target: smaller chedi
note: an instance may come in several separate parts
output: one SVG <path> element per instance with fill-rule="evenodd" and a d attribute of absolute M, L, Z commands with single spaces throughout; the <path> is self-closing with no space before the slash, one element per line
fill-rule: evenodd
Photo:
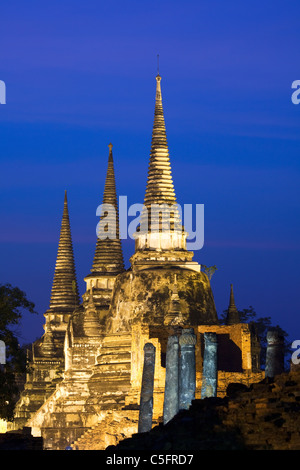
<path fill-rule="evenodd" d="M 227 320 L 225 326 L 219 323 L 209 278 L 194 259 L 194 253 L 187 249 L 187 234 L 177 210 L 162 102 L 161 77 L 157 74 L 153 131 L 144 207 L 135 236 L 135 250 L 130 259 L 130 267 L 125 270 L 118 223 L 114 237 L 97 237 L 93 263 L 90 273 L 85 276 L 86 290 L 80 303 L 75 272 L 67 199 L 65 194 L 64 210 L 50 305 L 45 315 L 45 334 L 34 343 L 28 357 L 30 368 L 24 389 L 16 406 L 13 428 L 30 427 L 34 436 L 42 436 L 45 449 L 64 449 L 70 445 L 80 449 L 103 449 L 139 431 L 145 431 L 160 422 L 168 422 L 180 409 L 189 407 L 192 399 L 213 396 L 224 396 L 228 385 L 233 382 L 248 384 L 259 381 L 265 376 L 259 365 L 259 342 L 247 323 L 241 323 L 231 287 Z M 114 208 L 117 222 L 119 217 L 112 145 L 110 144 L 102 205 L 108 204 Z M 156 205 L 172 208 L 169 228 L 165 231 L 164 218 L 151 218 L 151 212 Z M 99 221 L 106 220 L 103 212 Z"/>

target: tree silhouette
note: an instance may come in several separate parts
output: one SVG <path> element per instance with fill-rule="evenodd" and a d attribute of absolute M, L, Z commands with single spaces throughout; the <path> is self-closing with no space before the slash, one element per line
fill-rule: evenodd
<path fill-rule="evenodd" d="M 218 268 L 214 265 L 215 266 L 206 267 L 208 266 L 201 264 L 203 265 L 201 265 L 206 275 L 207 275 L 209 279 L 210 281 L 213 275 L 217 269 Z"/>
<path fill-rule="evenodd" d="M 13 420 L 13 411 L 18 394 L 18 389 L 15 378 L 17 374 L 25 373 L 26 369 L 26 354 L 25 349 L 20 346 L 18 339 L 18 334 L 15 327 L 19 326 L 24 311 L 28 311 L 31 313 L 36 313 L 34 309 L 34 304 L 28 300 L 25 293 L 17 287 L 13 287 L 9 284 L 4 285 L 0 284 L 0 340 L 5 343 L 6 354 L 6 359 L 5 364 L 0 365 L 0 418 L 8 420 Z"/>

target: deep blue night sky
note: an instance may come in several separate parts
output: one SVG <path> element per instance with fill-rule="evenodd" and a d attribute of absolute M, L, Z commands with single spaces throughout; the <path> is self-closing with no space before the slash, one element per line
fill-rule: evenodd
<path fill-rule="evenodd" d="M 234 284 L 236 304 L 241 309 L 252 305 L 259 316 L 271 316 L 273 322 L 288 331 L 291 340 L 299 339 L 300 183 L 300 107 L 291 103 L 292 82 L 300 78 L 299 35 L 300 0 L 270 2 L 254 0 L 250 2 L 216 0 L 104 1 L 54 0 L 50 2 L 12 0 L 1 5 L 0 54 L 0 79 L 7 84 L 7 104 L 0 106 L 0 193 L 1 197 L 0 268 L 0 283 L 10 283 L 21 288 L 36 305 L 39 316 L 24 315 L 20 342 L 33 341 L 43 333 L 44 313 L 48 307 L 55 262 L 63 206 L 64 190 L 67 188 L 77 274 L 81 295 L 86 287 L 82 278 L 90 272 L 95 246 L 96 208 L 101 203 L 108 156 L 108 144 L 112 141 L 118 194 L 127 195 L 129 204 L 143 202 L 151 142 L 158 54 L 160 58 L 160 69 L 164 110 L 174 182 L 178 203 L 205 204 L 205 243 L 203 249 L 195 252 L 195 259 L 201 263 L 219 267 L 211 281 L 217 309 L 220 314 L 228 305 L 230 283 Z M 124 243 L 124 253 L 127 266 L 134 247 L 132 241 Z"/>

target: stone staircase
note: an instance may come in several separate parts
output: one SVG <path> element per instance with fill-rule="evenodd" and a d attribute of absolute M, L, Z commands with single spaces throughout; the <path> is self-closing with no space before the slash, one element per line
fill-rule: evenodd
<path fill-rule="evenodd" d="M 139 410 L 122 410 L 118 411 L 114 410 L 115 411 L 107 411 L 105 416 L 99 423 L 88 430 L 76 441 L 72 444 L 72 448 L 78 450 L 103 450 L 111 445 L 115 445 L 123 439 L 130 437 L 138 431 L 138 426 Z"/>
<path fill-rule="evenodd" d="M 104 450 L 109 446 L 114 446 L 123 440 L 131 437 L 138 432 L 138 428 L 139 410 L 124 409 L 119 411 L 108 411 L 103 419 L 99 423 L 88 430 L 76 441 L 72 445 L 73 450 Z M 153 420 L 153 427 L 159 424 L 158 420 Z"/>

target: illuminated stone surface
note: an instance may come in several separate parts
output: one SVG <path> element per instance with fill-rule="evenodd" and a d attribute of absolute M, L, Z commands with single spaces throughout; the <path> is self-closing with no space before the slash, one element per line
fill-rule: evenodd
<path fill-rule="evenodd" d="M 97 240 L 91 272 L 85 277 L 86 289 L 81 304 L 75 307 L 76 285 L 73 293 L 74 307 L 71 302 L 69 278 L 61 283 L 55 281 L 55 293 L 47 312 L 45 337 L 34 344 L 32 364 L 35 368 L 38 360 L 40 369 L 34 369 L 39 378 L 28 378 L 17 413 L 24 412 L 24 421 L 35 436 L 43 436 L 45 449 L 64 449 L 71 444 L 74 448 L 102 449 L 138 432 L 145 344 L 152 343 L 156 350 L 153 390 L 153 407 L 152 426 L 162 421 L 165 394 L 167 345 L 169 336 L 182 329 L 193 328 L 196 341 L 194 346 L 196 374 L 195 383 L 195 397 L 200 399 L 203 376 L 203 363 L 204 333 L 214 332 L 218 339 L 218 373 L 217 396 L 224 397 L 228 384 L 236 382 L 248 385 L 262 379 L 263 375 L 256 360 L 258 345 L 247 324 L 220 325 L 209 280 L 199 264 L 193 261 L 193 253 L 186 249 L 186 237 L 178 212 L 174 209 L 171 231 L 166 235 L 162 219 L 156 226 L 151 220 L 147 232 L 142 231 L 143 222 L 149 213 L 142 213 L 141 230 L 136 233 L 135 252 L 130 259 L 131 265 L 125 272 L 121 244 L 116 231 L 116 238 Z M 156 99 L 148 177 L 144 203 L 148 210 L 153 204 L 165 204 L 170 208 L 176 203 L 162 107 L 160 77 L 156 78 Z M 112 147 L 110 143 L 106 180 L 104 188 L 103 202 L 113 204 L 118 218 L 117 198 Z M 67 288 L 66 303 L 70 309 L 61 314 L 57 311 L 63 290 Z M 60 267 L 63 259 L 70 264 L 70 246 L 64 234 L 65 251 L 69 254 L 58 259 Z M 42 366 L 47 370 L 57 371 L 58 363 L 62 374 L 48 379 L 49 371 L 43 375 Z M 44 341 L 48 365 L 38 359 Z M 59 357 L 52 348 L 56 342 L 60 331 Z"/>
<path fill-rule="evenodd" d="M 199 271 L 199 265 L 192 262 L 193 253 L 187 251 L 186 246 L 186 240 L 187 234 L 183 228 L 179 210 L 178 210 L 172 175 L 163 110 L 161 88 L 161 77 L 157 74 L 156 81 L 156 92 L 154 118 L 147 184 L 144 200 L 144 209 L 141 214 L 140 225 L 139 229 L 136 234 L 135 254 L 131 258 L 131 263 L 135 269 L 143 269 L 154 264 L 164 265 L 168 262 L 174 264 L 190 262 L 190 267 Z M 168 216 L 166 221 L 165 213 Z"/>
<path fill-rule="evenodd" d="M 168 337 L 166 356 L 166 371 L 165 384 L 164 399 L 163 416 L 163 420 L 164 424 L 168 423 L 178 412 L 179 408 L 179 341 L 177 335 L 173 335 Z"/>
<path fill-rule="evenodd" d="M 79 299 L 75 268 L 67 198 L 67 194 L 65 191 L 63 214 L 62 218 L 60 235 L 49 309 L 44 314 L 46 321 L 44 326 L 45 332 L 41 338 L 33 343 L 27 355 L 30 364 L 30 368 L 27 374 L 25 388 L 15 408 L 15 421 L 9 425 L 10 429 L 22 428 L 30 417 L 37 411 L 44 402 L 53 392 L 57 384 L 61 381 L 65 363 L 64 350 L 65 335 L 70 317 L 73 312 L 79 305 Z"/>
<path fill-rule="evenodd" d="M 119 215 L 116 188 L 112 144 L 109 144 L 109 153 L 107 170 L 104 191 L 102 204 L 103 208 L 101 212 L 100 221 L 105 221 L 104 225 L 107 224 L 107 234 L 109 238 L 103 239 L 98 237 L 97 240 L 94 258 L 90 278 L 96 277 L 97 274 L 110 273 L 117 274 L 124 271 L 124 263 L 121 242 L 119 235 Z M 105 216 L 105 205 L 109 205 L 113 207 L 115 212 Z M 115 227 L 115 232 L 111 230 Z M 115 218 L 112 217 L 115 213 Z"/>
<path fill-rule="evenodd" d="M 180 349 L 180 359 L 179 402 L 179 409 L 188 409 L 191 404 L 192 400 L 195 399 L 196 383 L 196 373 L 195 352 L 196 338 L 193 328 L 182 329 L 182 333 L 179 339 Z"/>
<path fill-rule="evenodd" d="M 79 297 L 75 271 L 75 267 L 72 243 L 67 198 L 67 192 L 65 192 L 64 207 L 59 244 L 52 290 L 49 308 L 50 312 L 56 310 L 60 313 L 65 310 L 68 314 L 72 313 L 74 309 L 79 303 Z"/>
<path fill-rule="evenodd" d="M 210 332 L 208 333 L 204 333 L 204 344 L 205 342 L 204 351 L 203 370 L 202 379 L 202 383 L 201 398 L 212 397 L 217 397 L 217 352 L 218 346 L 216 333 Z"/>
<path fill-rule="evenodd" d="M 146 343 L 144 347 L 144 358 L 143 373 L 141 387 L 140 405 L 139 416 L 138 432 L 146 432 L 150 431 L 152 427 L 153 409 L 153 395 L 154 381 L 155 359 L 155 348 L 152 343 Z"/>

